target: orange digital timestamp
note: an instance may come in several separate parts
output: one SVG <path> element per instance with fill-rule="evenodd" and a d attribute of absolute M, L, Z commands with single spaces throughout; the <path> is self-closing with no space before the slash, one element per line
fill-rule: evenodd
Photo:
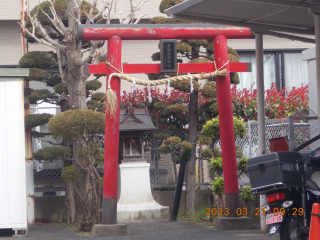
<path fill-rule="evenodd" d="M 265 208 L 255 208 L 255 212 L 254 213 L 250 213 L 248 212 L 248 208 L 237 208 L 235 213 L 230 213 L 230 212 L 229 208 L 206 208 L 206 216 L 211 216 L 209 215 L 216 216 L 231 216 L 229 215 L 237 216 L 255 216 L 266 215 L 266 212 Z M 296 215 L 302 216 L 304 212 L 302 208 L 294 208 L 290 209 L 280 208 L 273 208 L 271 212 L 276 216 L 278 215 L 285 216 L 283 215 L 287 215 L 298 216 Z"/>
<path fill-rule="evenodd" d="M 248 208 L 237 208 L 235 213 L 230 213 L 230 212 L 229 208 L 206 208 L 206 215 L 208 216 L 212 215 L 213 216 L 231 216 L 229 215 L 238 216 L 247 216 L 249 215 L 254 216 L 259 216 L 260 214 L 260 212 L 262 212 L 263 215 L 265 215 L 265 210 L 263 207 L 262 211 L 260 211 L 260 208 L 255 208 L 255 212 L 254 213 L 250 213 L 248 212 Z"/>

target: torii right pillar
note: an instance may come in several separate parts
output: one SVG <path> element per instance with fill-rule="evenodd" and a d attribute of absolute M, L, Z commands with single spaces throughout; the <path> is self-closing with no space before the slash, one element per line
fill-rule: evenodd
<path fill-rule="evenodd" d="M 233 119 L 233 114 L 231 93 L 230 86 L 230 74 L 228 61 L 228 52 L 227 39 L 224 35 L 220 35 L 213 39 L 214 49 L 214 59 L 218 69 L 224 65 L 226 66 L 221 69 L 227 69 L 227 75 L 223 77 L 216 77 L 216 83 L 218 104 L 219 120 L 220 130 L 221 146 L 223 166 L 225 197 L 225 206 L 229 211 L 228 216 L 236 216 L 236 209 L 240 207 L 238 177 L 237 166 L 235 142 Z"/>

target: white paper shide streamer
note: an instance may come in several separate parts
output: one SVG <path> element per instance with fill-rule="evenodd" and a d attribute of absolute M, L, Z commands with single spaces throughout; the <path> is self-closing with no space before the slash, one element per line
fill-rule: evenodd
<path fill-rule="evenodd" d="M 134 78 L 132 78 L 132 92 L 133 94 L 136 90 L 136 82 Z"/>
<path fill-rule="evenodd" d="M 193 85 L 193 78 L 190 74 L 190 93 L 193 93 L 194 88 Z"/>
<path fill-rule="evenodd" d="M 170 82 L 168 79 L 167 88 L 167 92 L 169 98 L 171 94 Z"/>
<path fill-rule="evenodd" d="M 151 90 L 150 84 L 148 84 L 148 94 L 149 102 L 152 103 Z"/>

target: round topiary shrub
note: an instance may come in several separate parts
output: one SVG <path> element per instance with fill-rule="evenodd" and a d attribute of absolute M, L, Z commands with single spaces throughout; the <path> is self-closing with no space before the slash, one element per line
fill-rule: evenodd
<path fill-rule="evenodd" d="M 165 108 L 166 112 L 167 112 L 171 114 L 175 114 L 188 112 L 188 107 L 186 105 L 182 104 L 172 104 L 174 105 L 169 105 Z"/>
<path fill-rule="evenodd" d="M 72 165 L 72 166 L 65 167 L 63 168 L 61 176 L 64 181 L 67 182 L 74 182 L 79 181 L 81 180 L 83 176 L 80 171 L 76 166 Z"/>
<path fill-rule="evenodd" d="M 45 80 L 50 79 L 50 74 L 46 71 L 42 69 L 34 68 L 30 68 L 29 71 L 29 75 L 28 77 L 24 77 L 24 80 L 29 81 L 47 81 Z"/>
<path fill-rule="evenodd" d="M 27 53 L 20 59 L 19 63 L 19 67 L 24 68 L 43 68 L 50 67 L 56 64 L 57 64 L 57 62 L 52 52 L 46 52 L 34 51 L 32 52 Z M 43 75 L 43 72 L 38 71 L 38 73 L 37 74 L 35 70 L 33 70 L 35 75 L 39 74 L 40 76 Z"/>
<path fill-rule="evenodd" d="M 48 124 L 49 130 L 54 138 L 54 139 L 58 139 L 63 138 L 67 140 L 79 140 L 84 138 L 84 132 L 87 137 L 92 137 L 96 134 L 103 134 L 105 126 L 105 116 L 103 113 L 91 110 L 77 109 L 72 110 L 68 110 L 58 114 L 51 118 Z"/>
<path fill-rule="evenodd" d="M 216 98 L 217 96 L 216 83 L 212 81 L 208 81 L 210 82 L 207 82 L 201 90 L 202 95 L 205 97 Z"/>
<path fill-rule="evenodd" d="M 160 52 L 155 52 L 157 53 L 153 53 L 151 57 L 152 60 L 155 61 L 160 61 Z"/>
<path fill-rule="evenodd" d="M 165 144 L 166 146 L 171 145 L 173 146 L 178 144 L 182 141 L 180 137 L 178 137 L 172 136 L 174 137 L 170 137 L 165 140 Z"/>
<path fill-rule="evenodd" d="M 37 104 L 38 99 L 39 100 L 42 100 L 47 98 L 51 98 L 52 97 L 52 93 L 48 90 L 46 89 L 42 89 L 40 90 L 35 90 L 30 93 L 29 98 L 31 104 Z"/>
<path fill-rule="evenodd" d="M 25 116 L 25 128 L 27 129 L 31 129 L 37 126 L 39 126 L 47 124 L 49 121 L 49 120 L 53 115 L 45 113 L 41 114 L 34 114 Z"/>
<path fill-rule="evenodd" d="M 155 104 L 153 105 L 155 109 L 160 110 L 166 109 L 165 108 L 165 104 L 162 102 L 155 102 L 157 103 L 153 103 Z"/>
<path fill-rule="evenodd" d="M 56 146 L 52 147 L 47 147 L 40 149 L 32 155 L 35 160 L 37 160 L 53 161 L 63 157 L 66 152 L 68 156 L 69 154 L 66 147 L 59 146 Z"/>
<path fill-rule="evenodd" d="M 92 94 L 91 98 L 92 100 L 104 102 L 106 99 L 106 94 L 101 92 L 97 92 L 93 94 Z"/>
<path fill-rule="evenodd" d="M 102 83 L 98 80 L 89 80 L 91 81 L 86 81 L 86 90 L 94 90 L 94 91 L 99 89 L 100 87 L 101 89 Z"/>
<path fill-rule="evenodd" d="M 183 54 L 187 52 L 189 52 L 193 49 L 192 48 L 188 43 L 184 42 L 178 42 L 177 45 L 177 52 Z"/>
<path fill-rule="evenodd" d="M 88 109 L 94 110 L 95 111 L 104 112 L 105 110 L 105 104 L 104 102 L 100 102 L 95 100 L 90 100 L 92 101 L 88 101 L 87 104 Z"/>
<path fill-rule="evenodd" d="M 64 93 L 62 92 L 68 93 L 68 88 L 66 84 L 64 83 L 61 83 L 57 84 L 55 87 L 54 85 L 54 89 L 55 93 L 60 93 L 58 94 Z"/>
<path fill-rule="evenodd" d="M 189 93 L 190 91 L 190 80 L 184 80 L 180 81 L 172 82 L 171 85 L 174 89 L 185 92 Z M 198 92 L 200 88 L 200 86 L 198 82 L 194 80 L 193 81 L 193 86 L 194 90 L 192 91 Z"/>
<path fill-rule="evenodd" d="M 201 151 L 201 156 L 205 158 L 211 158 L 212 156 L 212 150 L 210 149 L 206 149 Z"/>

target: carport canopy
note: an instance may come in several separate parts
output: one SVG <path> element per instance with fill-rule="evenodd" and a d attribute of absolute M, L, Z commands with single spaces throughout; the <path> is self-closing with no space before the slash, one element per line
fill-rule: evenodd
<path fill-rule="evenodd" d="M 166 10 L 165 13 L 172 18 L 203 22 L 251 28 L 254 33 L 258 31 L 264 34 L 288 38 L 294 40 L 298 40 L 314 44 L 315 26 L 314 14 L 320 14 L 320 0 L 255 0 L 188 0 Z M 300 37 L 301 34 L 310 36 Z"/>
<path fill-rule="evenodd" d="M 258 132 L 259 154 L 264 154 L 266 149 L 265 138 L 264 90 L 263 67 L 263 34 L 311 43 L 315 43 L 317 80 L 317 110 L 316 114 L 320 116 L 320 0 L 187 0 L 164 11 L 170 18 L 185 20 L 234 26 L 249 28 L 255 33 L 256 40 L 256 59 L 257 75 L 256 79 L 257 85 L 258 119 Z M 267 229 L 265 222 L 261 219 L 261 230 L 266 233 Z M 260 205 L 266 204 L 266 198 L 260 197 Z M 320 120 L 318 126 L 320 131 Z"/>

